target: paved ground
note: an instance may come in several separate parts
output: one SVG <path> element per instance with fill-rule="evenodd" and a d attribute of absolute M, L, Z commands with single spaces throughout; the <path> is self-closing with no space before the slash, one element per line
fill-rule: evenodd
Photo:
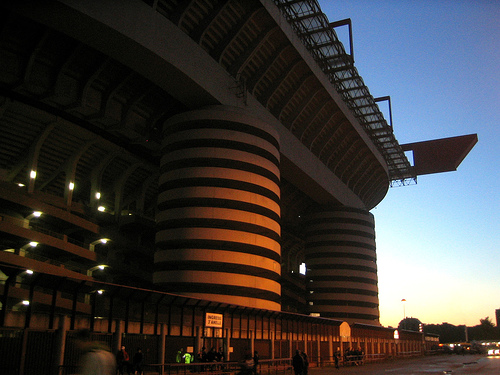
<path fill-rule="evenodd" d="M 343 373 L 350 374 L 391 375 L 446 374 L 459 375 L 469 375 L 473 374 L 488 375 L 500 375 L 500 357 L 488 357 L 485 355 L 441 355 L 435 356 L 393 360 L 381 363 L 367 364 L 362 366 L 342 367 L 338 370 L 332 367 L 320 368 L 311 368 L 308 375 L 334 375 Z"/>

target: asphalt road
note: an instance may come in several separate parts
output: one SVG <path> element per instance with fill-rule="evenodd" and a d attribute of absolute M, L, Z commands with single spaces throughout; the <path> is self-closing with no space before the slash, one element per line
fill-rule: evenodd
<path fill-rule="evenodd" d="M 500 356 L 492 357 L 488 357 L 485 355 L 441 355 L 435 356 L 393 360 L 381 363 L 371 364 L 360 366 L 342 367 L 338 370 L 332 367 L 318 368 L 311 368 L 308 375 L 334 375 L 343 373 L 350 374 L 391 375 L 412 375 L 423 374 L 427 375 L 434 374 L 470 375 L 474 374 L 487 375 L 500 375 Z"/>

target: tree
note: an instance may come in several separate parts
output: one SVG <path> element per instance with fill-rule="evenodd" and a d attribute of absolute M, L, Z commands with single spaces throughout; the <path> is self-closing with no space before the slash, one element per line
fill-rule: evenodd
<path fill-rule="evenodd" d="M 401 330 L 416 331 L 417 333 L 420 329 L 422 324 L 420 320 L 416 318 L 408 318 L 408 317 L 402 320 L 401 320 L 398 326 L 398 329 Z"/>
<path fill-rule="evenodd" d="M 494 327 L 494 325 L 488 315 L 486 318 L 482 319 L 480 319 L 480 325 L 482 328 L 487 330 Z"/>
<path fill-rule="evenodd" d="M 443 323 L 439 325 L 432 324 L 428 324 L 424 325 L 424 333 L 428 334 L 429 333 L 436 334 L 440 336 L 440 343 L 456 343 L 465 341 L 465 325 L 456 326 L 448 323 Z"/>
<path fill-rule="evenodd" d="M 484 318 L 480 320 L 480 324 L 469 328 L 469 340 L 485 340 L 496 339 L 500 338 L 500 331 L 498 327 L 495 327 L 493 323 L 489 317 Z"/>

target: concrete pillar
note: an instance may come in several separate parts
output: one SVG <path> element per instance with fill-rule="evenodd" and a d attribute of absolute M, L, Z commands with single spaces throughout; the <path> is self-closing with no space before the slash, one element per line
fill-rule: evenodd
<path fill-rule="evenodd" d="M 24 375 L 25 373 L 25 361 L 27 350 L 28 335 L 30 330 L 26 327 L 23 331 L 22 343 L 21 350 L 21 360 L 19 366 L 19 375 Z"/>
<path fill-rule="evenodd" d="M 223 349 L 226 354 L 226 361 L 230 361 L 230 354 L 229 350 L 230 346 L 230 331 L 229 329 L 225 329 L 225 334 L 223 340 Z"/>
<path fill-rule="evenodd" d="M 320 366 L 322 360 L 326 360 L 321 358 L 321 337 L 318 333 L 317 338 L 317 350 L 318 366 Z"/>
<path fill-rule="evenodd" d="M 271 352 L 271 359 L 275 359 L 275 335 L 273 331 L 271 331 L 270 334 Z"/>
<path fill-rule="evenodd" d="M 245 110 L 226 106 L 213 106 L 173 116 L 164 125 L 163 148 L 165 152 L 161 158 L 159 184 L 155 264 L 153 282 L 164 290 L 192 297 L 217 301 L 260 309 L 280 310 L 281 287 L 279 281 L 281 273 L 280 174 L 279 134 L 274 127 L 250 115 Z M 227 263 L 235 265 L 230 273 L 221 271 Z"/>
<path fill-rule="evenodd" d="M 159 346 L 158 351 L 158 358 L 160 365 L 164 364 L 165 360 L 165 350 L 166 352 L 165 344 L 165 340 L 167 331 L 167 327 L 166 324 L 162 323 L 160 329 L 160 336 L 158 346 Z M 160 375 L 164 373 L 164 370 L 163 366 L 160 366 L 159 373 Z M 197 336 L 199 333 L 199 327 L 197 327 Z M 197 352 L 193 354 L 196 356 Z M 198 342 L 198 340 L 195 341 Z"/>
<path fill-rule="evenodd" d="M 59 371 L 59 367 L 64 364 L 64 359 L 66 339 L 66 335 L 69 328 L 69 318 L 65 315 L 61 315 L 59 318 L 58 328 L 56 332 L 55 352 L 54 361 L 54 375 L 58 375 Z"/>
<path fill-rule="evenodd" d="M 254 331 L 252 330 L 249 331 L 250 343 L 250 350 L 252 354 L 252 356 L 255 350 L 255 338 Z"/>
<path fill-rule="evenodd" d="M 328 360 L 330 363 L 333 359 L 334 354 L 333 341 L 333 336 L 330 334 L 328 334 L 328 336 L 329 356 Z"/>
<path fill-rule="evenodd" d="M 194 353 L 195 359 L 197 355 L 201 350 L 203 346 L 202 332 L 202 328 L 200 326 L 196 326 L 195 329 L 196 334 L 195 341 Z"/>
<path fill-rule="evenodd" d="M 118 319 L 116 320 L 115 321 L 115 330 L 113 338 L 113 345 L 112 349 L 113 353 L 117 353 L 121 348 L 122 342 L 122 336 L 123 332 L 122 321 Z"/>
<path fill-rule="evenodd" d="M 367 211 L 355 208 L 345 207 L 322 207 L 307 215 L 305 226 L 306 231 L 305 260 L 308 270 L 307 294 L 308 312 L 319 314 L 324 317 L 344 320 L 350 324 L 355 322 L 373 325 L 379 325 L 379 302 L 378 295 L 374 217 Z"/>

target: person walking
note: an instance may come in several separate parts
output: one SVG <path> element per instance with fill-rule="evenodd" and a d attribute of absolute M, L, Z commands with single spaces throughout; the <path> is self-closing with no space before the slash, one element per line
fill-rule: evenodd
<path fill-rule="evenodd" d="M 133 363 L 134 373 L 136 375 L 142 375 L 143 373 L 143 361 L 144 357 L 141 348 L 137 348 L 137 350 L 135 354 L 134 355 L 132 365 Z"/>
<path fill-rule="evenodd" d="M 254 351 L 253 359 L 254 363 L 253 370 L 254 375 L 257 375 L 258 371 L 259 357 L 258 351 Z"/>
<path fill-rule="evenodd" d="M 302 371 L 302 375 L 308 375 L 308 370 L 309 364 L 308 357 L 305 351 L 302 351 L 301 353 L 302 359 L 303 357 L 304 366 Z"/>
<path fill-rule="evenodd" d="M 300 350 L 296 350 L 296 352 L 292 359 L 292 364 L 294 371 L 295 375 L 303 375 L 304 365 L 304 361 L 302 356 L 301 355 Z"/>
<path fill-rule="evenodd" d="M 122 345 L 121 349 L 118 352 L 116 356 L 116 362 L 117 360 L 119 374 L 122 375 L 124 374 L 124 369 L 125 369 L 128 375 L 130 375 L 131 370 L 130 367 L 130 359 L 129 355 L 126 350 L 126 347 Z"/>
<path fill-rule="evenodd" d="M 114 357 L 107 346 L 100 342 L 90 340 L 90 331 L 84 329 L 78 331 L 76 335 L 76 345 L 83 353 L 79 370 L 79 375 L 116 375 L 116 362 Z"/>

